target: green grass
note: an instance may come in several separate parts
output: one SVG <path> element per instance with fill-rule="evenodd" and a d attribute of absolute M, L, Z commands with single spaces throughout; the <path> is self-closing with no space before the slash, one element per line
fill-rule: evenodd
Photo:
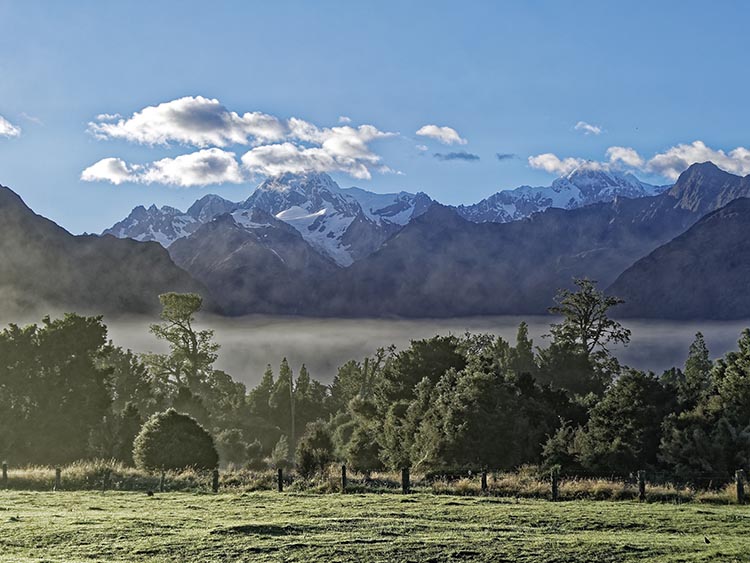
<path fill-rule="evenodd" d="M 250 493 L 163 493 L 151 497 L 139 492 L 60 492 L 0 491 L 0 562 L 73 561 L 188 561 L 389 562 L 471 561 L 586 562 L 644 561 L 655 562 L 750 561 L 750 506 L 681 504 L 593 501 L 552 502 L 536 500 L 446 496 L 430 494 L 401 495 L 317 494 L 260 492 Z"/>

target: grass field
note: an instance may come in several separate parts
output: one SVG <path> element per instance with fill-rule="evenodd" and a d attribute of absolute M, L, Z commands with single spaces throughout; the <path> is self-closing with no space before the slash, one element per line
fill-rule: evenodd
<path fill-rule="evenodd" d="M 45 492 L 1 491 L 0 496 L 0 561 L 16 562 L 43 561 L 228 561 L 351 562 L 525 561 L 532 562 L 697 561 L 750 561 L 750 507 L 598 501 L 579 501 L 552 503 L 548 501 L 426 495 L 369 494 L 323 495 L 266 492 L 213 494 L 165 493 L 149 497 L 143 492 Z"/>

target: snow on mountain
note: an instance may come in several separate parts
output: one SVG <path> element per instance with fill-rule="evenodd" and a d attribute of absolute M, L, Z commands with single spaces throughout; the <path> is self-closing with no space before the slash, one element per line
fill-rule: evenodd
<path fill-rule="evenodd" d="M 260 210 L 292 227 L 318 252 L 345 267 L 377 250 L 391 236 L 428 209 L 433 200 L 425 194 L 404 192 L 379 194 L 356 187 L 342 188 L 327 174 L 310 172 L 303 174 L 285 174 L 265 179 L 244 202 L 235 203 L 214 195 L 207 195 L 195 202 L 186 212 L 167 206 L 136 207 L 128 217 L 104 232 L 120 238 L 132 238 L 143 241 L 156 241 L 168 248 L 175 240 L 191 235 L 201 226 L 224 214 L 231 214 L 237 224 L 247 229 L 254 229 L 265 225 L 253 210 Z M 611 201 L 617 197 L 635 198 L 656 195 L 669 187 L 654 186 L 641 182 L 631 174 L 580 169 L 554 181 L 550 187 L 523 187 L 499 192 L 475 204 L 455 208 L 462 217 L 473 222 L 507 222 L 524 218 L 551 207 L 571 209 L 599 202 Z"/>
<path fill-rule="evenodd" d="M 295 228 L 314 249 L 333 260 L 340 266 L 346 266 L 376 250 L 388 238 L 413 218 L 426 210 L 432 200 L 423 193 L 413 194 L 402 192 L 391 194 L 377 194 L 358 188 L 343 189 L 327 174 L 308 173 L 304 174 L 286 174 L 265 179 L 245 202 L 234 203 L 215 195 L 208 195 L 195 202 L 186 213 L 171 207 L 136 207 L 128 217 L 104 232 L 122 238 L 156 241 L 167 247 L 180 238 L 190 235 L 202 225 L 223 214 L 230 213 L 238 225 L 251 229 L 259 226 L 248 211 L 261 210 Z"/>
<path fill-rule="evenodd" d="M 432 201 L 428 195 L 422 192 L 415 194 L 403 191 L 396 193 L 381 194 L 375 193 L 355 187 L 341 189 L 341 192 L 357 201 L 360 205 L 366 217 L 380 223 L 387 222 L 403 226 L 415 217 L 420 215 L 426 211 Z"/>
<path fill-rule="evenodd" d="M 656 186 L 642 182 L 631 174 L 600 170 L 576 169 L 567 175 L 553 181 L 552 186 L 540 187 L 522 186 L 516 189 L 501 191 L 475 204 L 466 206 L 462 205 L 456 208 L 458 213 L 466 219 L 475 222 L 507 222 L 521 219 L 551 207 L 567 209 L 572 209 L 600 202 L 612 201 L 617 197 L 637 198 L 658 195 L 670 186 Z"/>
<path fill-rule="evenodd" d="M 103 232 L 118 238 L 129 238 L 141 241 L 155 241 L 168 248 L 175 240 L 187 236 L 196 230 L 202 223 L 196 218 L 173 207 L 165 206 L 158 208 L 153 204 L 148 208 L 138 206 L 124 219 Z"/>

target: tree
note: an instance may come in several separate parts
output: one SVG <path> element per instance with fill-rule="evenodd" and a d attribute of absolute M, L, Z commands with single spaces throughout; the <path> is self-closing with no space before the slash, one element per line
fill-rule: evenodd
<path fill-rule="evenodd" d="M 592 409 L 589 421 L 577 437 L 576 446 L 579 460 L 585 469 L 623 473 L 656 466 L 658 461 L 657 456 L 662 433 L 662 421 L 676 404 L 670 392 L 662 386 L 660 380 L 652 374 L 629 369 L 616 381 L 604 396 Z"/>
<path fill-rule="evenodd" d="M 294 380 L 293 373 L 286 358 L 283 358 L 280 367 L 279 375 L 269 402 L 272 410 L 271 414 L 274 421 L 288 436 L 290 445 L 293 448 L 295 444 L 295 419 Z"/>
<path fill-rule="evenodd" d="M 296 456 L 298 472 L 305 478 L 311 477 L 316 471 L 323 471 L 328 463 L 333 460 L 333 445 L 331 435 L 323 421 L 316 421 L 307 425 L 306 429 L 297 446 Z"/>
<path fill-rule="evenodd" d="M 673 467 L 678 478 L 698 484 L 727 482 L 737 468 L 750 469 L 750 330 L 744 329 L 738 343 L 738 350 L 727 353 L 724 357 L 716 361 L 706 382 L 700 374 L 696 379 L 704 390 L 698 396 L 694 407 L 679 413 L 673 413 L 665 420 L 660 452 L 661 460 Z M 691 348 L 691 366 L 698 374 L 705 368 L 707 355 L 699 343 Z"/>
<path fill-rule="evenodd" d="M 114 345 L 110 341 L 100 362 L 102 368 L 111 370 L 109 379 L 112 398 L 112 410 L 116 413 L 123 411 L 128 404 L 134 405 L 141 414 L 150 414 L 159 409 L 164 403 L 164 397 L 160 390 L 156 388 L 147 367 L 140 359 L 137 354 Z"/>
<path fill-rule="evenodd" d="M 274 467 L 282 469 L 288 467 L 290 463 L 289 456 L 289 443 L 286 436 L 282 435 L 274 447 L 271 454 L 271 461 Z"/>
<path fill-rule="evenodd" d="M 24 328 L 12 324 L 0 334 L 0 425 L 2 429 L 4 450 L 1 454 L 23 463 L 53 464 L 70 462 L 96 453 L 92 448 L 110 412 L 111 398 L 109 384 L 110 369 L 102 366 L 101 359 L 105 352 L 107 329 L 101 321 L 101 317 L 85 317 L 66 313 L 61 319 L 44 318 L 41 325 L 31 325 Z"/>
<path fill-rule="evenodd" d="M 193 293 L 183 294 L 171 292 L 159 296 L 162 307 L 161 317 L 165 323 L 151 325 L 150 330 L 158 338 L 167 342 L 171 352 L 167 355 L 150 355 L 145 357 L 154 373 L 166 384 L 177 388 L 186 387 L 194 393 L 200 394 L 217 355 L 219 345 L 213 341 L 214 332 L 210 330 L 196 330 L 194 316 L 202 307 L 202 296 Z"/>
<path fill-rule="evenodd" d="M 216 444 L 220 459 L 223 464 L 230 464 L 241 465 L 247 460 L 248 452 L 248 444 L 244 441 L 242 433 L 239 429 L 230 429 L 220 432 L 216 437 Z"/>
<path fill-rule="evenodd" d="M 528 326 L 526 322 L 521 322 L 517 332 L 516 345 L 512 353 L 511 369 L 517 374 L 527 373 L 535 376 L 538 370 L 533 349 L 533 340 L 530 339 L 528 333 Z"/>
<path fill-rule="evenodd" d="M 454 336 L 436 336 L 429 339 L 411 341 L 410 347 L 392 356 L 383 368 L 382 376 L 379 380 L 378 399 L 380 404 L 386 409 L 395 402 L 412 400 L 415 396 L 416 385 L 425 378 L 434 385 L 448 369 L 462 370 L 466 365 L 466 359 L 461 349 L 463 343 Z"/>
<path fill-rule="evenodd" d="M 579 288 L 575 292 L 565 289 L 560 290 L 555 298 L 557 304 L 549 309 L 550 313 L 564 317 L 562 322 L 551 326 L 551 331 L 555 341 L 576 343 L 589 357 L 597 351 L 608 353 L 607 347 L 610 343 L 617 344 L 628 344 L 631 332 L 609 316 L 609 309 L 625 301 L 616 297 L 608 296 L 597 290 L 595 281 L 587 279 L 575 279 L 574 284 Z"/>
<path fill-rule="evenodd" d="M 692 406 L 696 404 L 704 394 L 708 392 L 711 382 L 711 371 L 713 364 L 710 359 L 709 351 L 706 344 L 702 332 L 697 332 L 695 338 L 689 349 L 688 357 L 685 364 L 684 375 L 684 385 L 681 391 L 681 397 L 682 401 Z"/>
<path fill-rule="evenodd" d="M 114 457 L 131 466 L 134 465 L 133 454 L 133 447 L 135 439 L 139 433 L 143 424 L 143 420 L 139 411 L 136 405 L 132 403 L 128 403 L 124 408 L 118 418 L 118 425 L 115 440 L 115 444 Z"/>
<path fill-rule="evenodd" d="M 177 470 L 189 467 L 200 469 L 213 469 L 218 466 L 219 458 L 212 436 L 192 417 L 179 413 L 172 408 L 164 412 L 153 415 L 144 425 L 134 442 L 133 457 L 137 467 L 152 470 Z"/>
<path fill-rule="evenodd" d="M 273 370 L 270 364 L 268 364 L 262 379 L 258 386 L 251 390 L 247 397 L 247 401 L 250 412 L 254 415 L 268 420 L 271 416 L 270 399 L 275 387 Z"/>

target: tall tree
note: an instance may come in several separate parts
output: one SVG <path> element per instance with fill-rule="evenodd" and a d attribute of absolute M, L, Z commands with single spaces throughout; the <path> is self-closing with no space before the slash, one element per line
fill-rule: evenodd
<path fill-rule="evenodd" d="M 154 373 L 166 383 L 178 387 L 187 387 L 191 392 L 200 394 L 206 379 L 216 359 L 219 345 L 213 341 L 214 334 L 213 330 L 196 330 L 195 325 L 195 314 L 202 308 L 202 299 L 199 294 L 183 294 L 171 292 L 159 296 L 162 307 L 161 317 L 164 323 L 151 325 L 150 330 L 158 338 L 167 342 L 170 350 L 169 355 L 148 355 L 146 359 Z"/>
<path fill-rule="evenodd" d="M 578 288 L 575 292 L 565 289 L 560 290 L 555 298 L 556 305 L 549 309 L 550 313 L 564 317 L 562 322 L 551 326 L 551 331 L 555 340 L 577 344 L 589 356 L 598 351 L 608 352 L 608 344 L 628 344 L 631 332 L 609 316 L 611 308 L 624 302 L 619 298 L 605 295 L 596 288 L 596 281 L 585 279 L 574 279 L 574 283 Z"/>

